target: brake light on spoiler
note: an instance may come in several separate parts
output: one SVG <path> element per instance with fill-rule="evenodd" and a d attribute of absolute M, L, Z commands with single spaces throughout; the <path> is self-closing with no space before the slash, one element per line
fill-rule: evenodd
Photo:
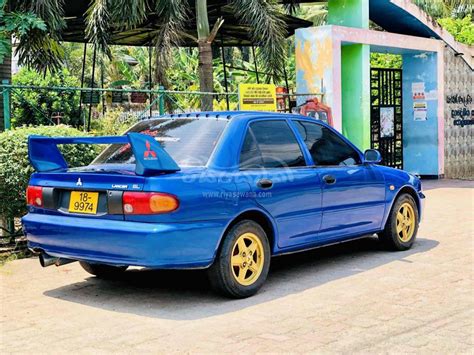
<path fill-rule="evenodd" d="M 31 186 L 31 185 L 27 187 L 26 195 L 27 205 L 35 206 L 38 207 L 42 207 L 43 205 L 43 188 L 40 186 Z"/>
<path fill-rule="evenodd" d="M 176 210 L 179 206 L 179 200 L 173 195 L 164 193 L 146 192 L 139 192 L 125 191 L 122 196 L 123 210 L 125 215 L 140 215 L 153 214 L 168 213 Z"/>

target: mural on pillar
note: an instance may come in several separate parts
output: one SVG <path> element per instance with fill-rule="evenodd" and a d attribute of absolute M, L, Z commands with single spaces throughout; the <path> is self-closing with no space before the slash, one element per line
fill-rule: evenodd
<path fill-rule="evenodd" d="M 296 31 L 295 41 L 297 93 L 312 94 L 322 93 L 325 106 L 318 102 L 321 107 L 324 106 L 325 113 L 332 105 L 332 95 L 333 89 L 332 85 L 333 79 L 333 41 L 331 35 L 330 29 L 326 30 L 320 28 L 316 29 L 305 29 L 305 31 Z M 299 96 L 297 99 L 297 106 L 304 106 L 313 105 L 314 101 L 318 99 L 316 94 L 315 97 L 309 96 Z M 310 111 L 300 107 L 298 111 L 303 114 Z M 325 121 L 332 125 L 332 119 Z"/>

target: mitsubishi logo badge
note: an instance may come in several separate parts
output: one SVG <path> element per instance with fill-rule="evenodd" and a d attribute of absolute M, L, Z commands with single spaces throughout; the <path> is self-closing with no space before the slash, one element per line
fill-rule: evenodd
<path fill-rule="evenodd" d="M 78 178 L 77 183 L 76 181 L 76 186 L 82 186 L 82 183 L 81 178 Z"/>

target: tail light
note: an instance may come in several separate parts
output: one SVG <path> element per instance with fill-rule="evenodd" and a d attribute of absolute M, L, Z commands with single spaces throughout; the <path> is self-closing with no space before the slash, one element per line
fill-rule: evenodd
<path fill-rule="evenodd" d="M 27 189 L 26 194 L 27 198 L 27 205 L 35 206 L 38 207 L 42 207 L 43 205 L 43 188 L 39 186 L 28 186 Z"/>
<path fill-rule="evenodd" d="M 123 210 L 125 214 L 133 215 L 169 213 L 176 210 L 179 206 L 179 200 L 173 195 L 164 193 L 144 192 L 131 192 L 125 191 L 122 198 Z"/>

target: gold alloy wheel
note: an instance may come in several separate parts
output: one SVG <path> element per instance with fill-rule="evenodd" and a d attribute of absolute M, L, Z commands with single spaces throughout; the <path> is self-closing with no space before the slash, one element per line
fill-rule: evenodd
<path fill-rule="evenodd" d="M 238 283 L 244 286 L 252 285 L 258 278 L 263 270 L 264 262 L 264 252 L 263 245 L 259 238 L 253 233 L 248 232 L 239 236 L 232 249 L 231 260 L 231 267 L 233 276 Z"/>
<path fill-rule="evenodd" d="M 415 213 L 413 208 L 411 204 L 404 202 L 401 206 L 397 214 L 397 224 L 396 228 L 399 239 L 403 242 L 407 242 L 410 241 L 414 233 L 415 227 Z"/>

